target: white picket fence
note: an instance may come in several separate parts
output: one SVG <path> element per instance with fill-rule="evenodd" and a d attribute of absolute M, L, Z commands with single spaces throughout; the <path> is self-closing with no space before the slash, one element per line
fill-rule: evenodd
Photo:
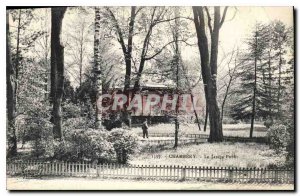
<path fill-rule="evenodd" d="M 264 183 L 268 182 L 279 183 L 294 183 L 294 169 L 274 169 L 252 168 L 238 168 L 216 167 L 187 167 L 179 166 L 157 165 L 131 165 L 109 164 L 102 164 L 98 165 L 84 162 L 80 163 L 62 162 L 50 162 L 28 161 L 26 162 L 13 162 L 7 163 L 7 175 L 17 175 L 25 177 L 61 176 L 87 177 L 110 178 L 144 179 L 150 179 L 179 180 L 210 181 L 233 182 L 247 182 Z"/>
<path fill-rule="evenodd" d="M 162 139 L 151 138 L 149 139 L 141 139 L 140 141 L 149 143 L 151 145 L 172 145 L 176 142 L 175 141 L 173 138 L 167 139 L 166 138 Z M 180 145 L 191 144 L 198 144 L 207 142 L 207 139 L 205 138 L 181 138 L 178 140 L 178 144 Z"/>
<path fill-rule="evenodd" d="M 149 138 L 151 138 L 151 140 L 149 140 L 149 143 L 152 144 L 165 145 L 174 144 L 174 137 L 175 137 L 174 133 L 149 133 Z M 180 144 L 185 144 L 194 143 L 198 144 L 200 143 L 204 143 L 208 141 L 209 135 L 204 134 L 192 133 L 194 134 L 188 133 L 180 136 L 179 135 L 179 140 L 178 140 Z M 230 136 L 224 136 L 223 139 L 226 142 L 247 142 L 264 143 L 268 143 L 268 138 L 264 137 L 256 137 L 250 138 L 246 137 Z M 142 133 L 138 133 L 139 136 L 142 136 Z M 166 139 L 166 138 L 170 138 L 171 139 Z"/>

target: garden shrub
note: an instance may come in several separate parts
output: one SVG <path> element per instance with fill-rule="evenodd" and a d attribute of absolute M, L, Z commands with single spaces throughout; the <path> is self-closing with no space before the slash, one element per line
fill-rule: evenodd
<path fill-rule="evenodd" d="M 50 121 L 50 107 L 47 105 L 43 105 L 38 102 L 34 102 L 25 106 L 24 112 L 16 117 L 16 125 L 15 123 L 16 129 L 17 141 L 22 143 L 21 149 L 26 143 L 30 143 L 30 146 L 32 146 L 32 151 L 31 155 L 35 158 L 42 158 L 51 156 L 53 152 L 52 143 L 53 135 L 52 131 L 53 125 Z M 32 106 L 29 111 L 25 108 Z"/>
<path fill-rule="evenodd" d="M 287 147 L 286 166 L 287 165 L 289 167 L 294 167 L 295 161 L 294 162 L 295 156 L 295 130 L 294 121 L 292 120 L 287 120 L 286 125 L 287 123 L 287 128 L 289 135 L 289 137 Z"/>
<path fill-rule="evenodd" d="M 15 127 L 16 129 L 17 141 L 22 143 L 21 149 L 22 147 L 23 149 L 23 145 L 27 142 L 31 140 L 33 139 L 31 137 L 30 139 L 30 134 L 27 134 L 31 132 L 30 131 L 28 128 L 28 124 L 27 126 L 28 121 L 27 120 L 27 116 L 25 115 L 18 115 L 16 118 Z"/>
<path fill-rule="evenodd" d="M 287 126 L 286 126 L 282 124 L 273 124 L 268 130 L 268 136 L 270 144 L 270 147 L 274 149 L 277 153 L 285 153 L 287 149 L 287 147 L 289 143 L 290 138 L 290 134 L 288 130 Z"/>
<path fill-rule="evenodd" d="M 137 135 L 130 131 L 124 129 L 118 128 L 116 128 L 109 132 L 109 140 L 113 145 L 118 163 L 125 164 L 126 164 L 131 155 L 138 151 L 138 139 Z"/>
<path fill-rule="evenodd" d="M 79 117 L 75 118 L 70 118 L 63 121 L 63 128 L 65 133 L 67 133 L 73 130 L 78 129 L 85 129 L 92 128 L 94 125 L 94 119 L 90 119 L 86 117 Z"/>
<path fill-rule="evenodd" d="M 64 102 L 62 106 L 63 117 L 66 118 L 75 118 L 80 116 L 81 115 L 81 111 L 80 106 L 73 104 L 75 103 L 69 102 Z"/>
<path fill-rule="evenodd" d="M 75 129 L 77 130 L 70 131 L 65 133 L 65 137 L 63 141 L 57 142 L 55 144 L 55 159 L 71 161 L 80 161 L 84 160 L 94 162 L 102 163 L 111 161 L 115 157 L 113 146 L 108 140 L 108 133 L 105 131 L 90 129 Z"/>
<path fill-rule="evenodd" d="M 28 124 L 28 131 L 27 133 L 29 138 L 32 145 L 32 155 L 37 158 L 47 158 L 53 156 L 53 139 L 52 124 L 48 121 L 44 119 L 40 118 L 41 119 L 35 119 Z"/>

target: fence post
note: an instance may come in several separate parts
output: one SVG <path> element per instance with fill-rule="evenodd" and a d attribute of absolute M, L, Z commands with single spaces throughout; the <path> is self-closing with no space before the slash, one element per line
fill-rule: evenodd
<path fill-rule="evenodd" d="M 229 167 L 228 169 L 229 173 L 229 181 L 232 182 L 233 180 L 233 168 Z"/>
<path fill-rule="evenodd" d="M 62 175 L 65 176 L 65 162 L 63 160 L 62 165 Z"/>
<path fill-rule="evenodd" d="M 185 167 L 181 167 L 181 180 L 184 181 L 185 181 L 186 177 L 186 165 Z"/>
<path fill-rule="evenodd" d="M 99 168 L 97 164 L 96 165 L 96 174 L 98 178 L 99 176 Z"/>
<path fill-rule="evenodd" d="M 141 165 L 141 179 L 143 177 L 144 173 L 143 169 L 144 167 L 145 166 Z"/>
<path fill-rule="evenodd" d="M 275 168 L 275 177 L 274 181 L 277 183 L 279 181 L 278 176 L 278 170 L 279 169 Z"/>

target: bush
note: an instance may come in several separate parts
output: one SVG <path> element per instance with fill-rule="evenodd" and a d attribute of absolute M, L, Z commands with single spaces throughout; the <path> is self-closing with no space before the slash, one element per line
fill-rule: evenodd
<path fill-rule="evenodd" d="M 282 124 L 273 124 L 268 130 L 268 136 L 270 143 L 270 147 L 274 149 L 278 153 L 285 153 L 287 149 L 290 139 L 290 134 L 286 126 Z"/>
<path fill-rule="evenodd" d="M 115 157 L 113 145 L 108 140 L 108 132 L 104 131 L 90 129 L 84 130 L 86 129 L 78 129 L 76 130 L 70 131 L 65 134 L 64 141 L 59 142 L 58 140 L 55 144 L 55 154 L 54 158 L 59 160 L 76 161 L 80 160 L 84 160 L 101 163 L 108 162 L 112 160 Z"/>
<path fill-rule="evenodd" d="M 289 167 L 294 167 L 295 161 L 295 131 L 294 120 L 288 120 L 284 123 L 286 123 L 288 132 L 289 132 L 289 137 L 290 135 L 287 146 L 287 150 L 286 165 Z"/>
<path fill-rule="evenodd" d="M 22 143 L 21 149 L 22 148 L 23 148 L 26 143 L 30 142 L 33 147 L 33 155 L 36 157 L 40 157 L 44 155 L 43 153 L 46 149 L 49 150 L 49 145 L 53 144 L 52 143 L 51 138 L 53 138 L 52 133 L 53 124 L 50 121 L 50 117 L 48 114 L 49 111 L 47 107 L 41 108 L 36 107 L 38 108 L 33 108 L 32 111 L 24 112 L 24 114 L 18 115 L 16 118 L 16 124 L 15 122 L 16 129 L 17 141 Z"/>
<path fill-rule="evenodd" d="M 119 128 L 122 127 L 122 120 L 119 114 L 111 113 L 113 114 L 110 114 L 108 118 L 104 119 L 103 124 L 107 130 L 111 130 L 115 128 Z"/>
<path fill-rule="evenodd" d="M 138 149 L 138 139 L 137 135 L 127 130 L 121 129 L 122 128 L 118 128 L 112 130 L 109 135 L 109 141 L 114 144 L 113 145 L 116 155 L 118 163 L 125 164 L 126 164 L 131 155 L 135 153 Z"/>
<path fill-rule="evenodd" d="M 70 118 L 63 121 L 63 128 L 65 133 L 72 132 L 72 130 L 79 129 L 86 129 L 90 128 L 94 126 L 94 119 L 90 119 L 86 117 L 79 117 L 75 118 Z"/>
<path fill-rule="evenodd" d="M 65 118 L 75 118 L 80 116 L 81 112 L 80 106 L 73 104 L 75 103 L 69 102 L 64 102 L 62 106 L 63 116 Z"/>
<path fill-rule="evenodd" d="M 52 157 L 53 155 L 53 142 L 52 144 L 53 139 L 52 124 L 48 121 L 44 119 L 35 119 L 35 120 L 31 122 L 29 127 L 27 128 L 31 131 L 28 131 L 28 137 L 29 137 L 32 144 L 32 155 L 37 158 L 45 158 Z"/>

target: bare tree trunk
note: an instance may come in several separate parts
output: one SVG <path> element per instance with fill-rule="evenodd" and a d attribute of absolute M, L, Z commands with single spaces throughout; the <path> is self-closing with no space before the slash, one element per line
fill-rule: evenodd
<path fill-rule="evenodd" d="M 131 74 L 132 56 L 133 42 L 134 32 L 135 18 L 137 13 L 135 5 L 131 7 L 130 22 L 129 21 L 128 39 L 127 46 L 125 45 L 124 36 L 120 27 L 117 20 L 116 20 L 115 16 L 112 11 L 108 8 L 107 9 L 111 17 L 116 28 L 116 29 L 118 36 L 118 40 L 121 46 L 122 50 L 124 56 L 126 69 L 123 93 L 129 97 L 129 90 L 131 82 Z M 124 109 L 122 115 L 122 120 L 131 127 L 131 115 L 127 110 L 127 105 L 129 104 L 129 100 L 126 101 L 128 102 L 124 105 Z"/>
<path fill-rule="evenodd" d="M 11 61 L 10 40 L 9 29 L 9 14 L 7 10 L 6 17 L 6 73 L 7 93 L 7 134 L 8 148 L 7 155 L 8 157 L 15 156 L 17 153 L 17 142 L 15 126 L 15 96 L 16 98 L 15 91 L 15 68 L 12 62 Z"/>
<path fill-rule="evenodd" d="M 219 31 L 222 24 L 220 22 L 221 18 L 220 13 L 220 7 L 215 5 L 214 10 L 214 27 L 212 31 L 211 38 L 211 54 L 210 63 L 212 78 L 212 89 L 212 97 L 208 99 L 209 118 L 210 120 L 210 135 L 209 140 L 212 141 L 222 141 L 223 139 L 222 126 L 222 122 L 220 117 L 220 113 L 217 101 L 217 65 L 218 51 L 219 35 Z M 211 114 L 214 113 L 214 115 Z"/>
<path fill-rule="evenodd" d="M 208 107 L 206 102 L 205 118 L 204 127 L 204 132 L 206 132 L 207 127 L 208 115 L 209 117 L 208 111 Z"/>
<path fill-rule="evenodd" d="M 211 37 L 212 41 L 211 48 L 211 61 L 209 64 L 209 57 L 208 42 L 207 37 L 205 31 L 205 22 L 203 10 L 203 7 L 193 7 L 194 19 L 197 34 L 199 51 L 200 51 L 200 55 L 202 72 L 202 76 L 204 83 L 206 87 L 205 93 L 206 101 L 208 107 L 208 111 L 210 124 L 210 131 L 209 142 L 219 142 L 223 140 L 222 126 L 220 117 L 220 113 L 217 101 L 217 90 L 216 86 L 217 70 L 217 62 L 218 46 L 219 30 L 222 24 L 223 19 L 226 15 L 223 15 L 222 21 L 220 21 L 220 8 L 215 6 L 214 11 L 214 29 L 211 28 L 211 25 L 209 25 L 211 29 Z M 225 10 L 224 14 L 226 14 Z"/>
<path fill-rule="evenodd" d="M 118 40 L 121 46 L 122 50 L 125 60 L 126 71 L 125 75 L 124 88 L 124 93 L 126 94 L 130 86 L 131 80 L 131 72 L 132 52 L 133 40 L 134 32 L 134 28 L 136 12 L 136 7 L 134 6 L 131 7 L 131 12 L 129 26 L 128 34 L 128 38 L 127 47 L 125 44 L 124 36 L 122 31 L 116 18 L 112 11 L 108 8 L 106 8 L 110 15 L 116 28 L 116 29 L 118 36 Z"/>
<path fill-rule="evenodd" d="M 191 96 L 191 100 L 193 107 L 194 113 L 197 123 L 199 131 L 201 131 L 201 128 L 199 119 L 196 109 L 195 111 L 194 99 L 192 93 Z"/>
<path fill-rule="evenodd" d="M 134 92 L 138 91 L 140 87 L 140 81 L 144 67 L 145 63 L 145 61 L 142 56 L 142 59 L 141 59 L 137 75 L 135 81 L 134 88 Z"/>
<path fill-rule="evenodd" d="M 221 124 L 223 122 L 224 110 L 225 105 L 228 94 L 228 89 L 229 89 L 227 86 L 225 96 L 222 102 L 221 109 Z"/>
<path fill-rule="evenodd" d="M 67 8 L 63 7 L 59 7 L 57 8 L 51 8 L 51 15 L 52 19 L 51 24 L 51 100 L 53 104 L 52 120 L 54 124 L 53 130 L 54 138 L 62 139 L 63 135 L 62 130 L 62 110 L 61 106 L 64 88 L 64 46 L 62 46 L 61 41 L 62 19 L 63 21 L 64 14 Z"/>
<path fill-rule="evenodd" d="M 83 61 L 83 43 L 84 45 L 83 40 L 83 28 L 82 30 L 82 34 L 80 40 L 81 38 L 80 43 L 80 55 L 79 59 L 80 57 L 79 62 L 80 60 L 79 65 L 79 89 L 81 89 L 82 83 L 82 77 Z"/>
<path fill-rule="evenodd" d="M 20 64 L 20 35 L 21 25 L 22 11 L 23 10 L 19 9 L 18 19 L 17 34 L 16 52 L 15 67 L 15 86 L 14 90 L 15 98 L 15 107 L 17 106 L 18 96 L 17 98 L 18 92 L 18 84 Z M 15 112 L 17 113 L 17 108 L 15 108 Z"/>
<path fill-rule="evenodd" d="M 133 37 L 134 27 L 136 11 L 136 8 L 137 7 L 133 6 L 131 8 L 131 13 L 129 27 L 128 42 L 127 47 L 127 51 L 125 55 L 126 70 L 125 77 L 124 92 L 126 93 L 130 86 L 131 74 L 131 69 L 132 53 Z"/>
<path fill-rule="evenodd" d="M 180 50 L 178 41 L 179 35 L 178 29 L 179 25 L 179 19 L 175 19 L 175 27 L 173 32 L 174 46 L 175 59 L 174 63 L 176 64 L 176 92 L 178 95 L 179 91 L 179 73 L 180 55 Z M 176 113 L 175 120 L 175 134 L 174 148 L 177 148 L 178 146 L 178 136 L 179 128 L 178 111 L 178 103 L 176 104 L 175 113 Z M 175 17 L 179 17 L 179 10 L 177 6 L 175 9 Z"/>
<path fill-rule="evenodd" d="M 257 58 L 255 55 L 254 64 L 254 80 L 253 93 L 252 108 L 251 121 L 250 134 L 250 138 L 252 138 L 253 134 L 254 127 L 254 123 L 256 114 L 256 93 L 257 77 Z M 257 46 L 257 36 L 256 34 L 255 40 L 256 48 Z"/>
<path fill-rule="evenodd" d="M 179 127 L 178 114 L 176 114 L 175 121 L 175 128 L 174 143 L 174 148 L 176 149 L 178 146 L 178 135 Z"/>
<path fill-rule="evenodd" d="M 277 118 L 279 118 L 281 113 L 281 106 L 280 102 L 281 96 L 281 92 L 282 86 L 281 82 L 282 72 L 282 50 L 280 47 L 279 56 L 279 63 L 278 67 L 279 71 L 278 76 L 278 88 L 277 103 L 277 107 L 278 113 Z"/>
<path fill-rule="evenodd" d="M 44 97 L 45 95 L 45 100 L 47 100 L 48 96 L 48 84 L 49 70 L 48 55 L 48 39 L 46 36 L 45 49 L 45 58 L 44 63 L 46 71 L 44 81 L 45 85 L 44 88 L 45 92 Z M 48 32 L 45 33 L 48 34 Z"/>
<path fill-rule="evenodd" d="M 175 132 L 174 136 L 175 134 L 174 148 L 177 148 L 178 146 L 178 136 L 179 128 L 178 113 L 178 102 L 176 105 L 175 111 L 176 109 L 175 114 L 176 112 L 175 116 L 176 114 L 175 119 Z M 179 62 L 177 59 L 176 65 L 177 63 L 176 68 L 176 90 L 178 94 L 179 90 L 178 92 L 179 75 L 178 77 L 179 71 Z M 178 45 L 177 48 L 178 50 Z"/>
<path fill-rule="evenodd" d="M 220 117 L 220 113 L 218 105 L 216 98 L 216 94 L 213 89 L 213 92 L 210 92 L 208 98 L 208 103 L 210 127 L 210 132 L 209 141 L 212 142 L 219 142 L 223 140 L 222 126 Z"/>
<path fill-rule="evenodd" d="M 216 82 L 217 68 L 218 49 L 219 38 L 220 20 L 220 8 L 219 6 L 215 6 L 214 9 L 214 27 L 212 31 L 211 38 L 211 55 L 210 59 L 211 73 L 214 78 L 214 80 L 212 81 Z"/>
<path fill-rule="evenodd" d="M 49 51 L 48 50 L 49 45 L 47 44 L 49 44 L 48 40 L 49 34 L 49 30 L 47 26 L 45 34 L 46 37 L 45 40 L 45 51 L 44 56 L 45 54 L 45 67 L 46 71 L 44 80 L 45 84 L 44 88 L 45 92 L 45 99 L 46 101 L 49 97 L 48 92 L 49 92 L 48 88 L 49 82 L 49 66 L 50 68 L 48 58 Z M 44 24 L 45 26 L 48 25 L 48 19 L 47 15 L 48 11 L 49 10 L 45 9 L 45 16 L 44 16 L 46 21 L 45 22 Z"/>
<path fill-rule="evenodd" d="M 232 75 L 228 76 L 230 77 L 228 84 L 226 87 L 225 95 L 223 101 L 222 100 L 221 113 L 221 122 L 222 124 L 224 113 L 224 109 L 225 105 L 228 95 L 229 91 L 233 78 L 233 76 Z"/>
<path fill-rule="evenodd" d="M 134 32 L 134 28 L 136 12 L 136 8 L 137 7 L 133 6 L 131 8 L 131 13 L 129 25 L 129 32 L 128 37 L 127 50 L 125 56 L 126 71 L 125 75 L 124 88 L 124 94 L 129 98 L 129 92 L 128 89 L 130 88 L 131 80 L 131 70 L 132 54 L 133 40 Z M 127 106 L 129 105 L 129 99 L 125 105 L 123 115 L 123 120 L 131 129 L 131 112 L 130 114 L 127 110 Z"/>
<path fill-rule="evenodd" d="M 268 76 L 268 78 L 269 82 L 268 80 L 269 90 L 269 94 L 268 92 L 270 99 L 272 95 L 272 87 L 271 89 L 272 82 L 272 78 L 271 63 L 271 51 L 269 51 L 268 56 L 269 60 L 268 58 L 268 70 L 269 68 L 268 73 L 269 71 Z M 272 107 L 269 107 L 269 117 L 271 121 L 273 121 L 273 117 L 271 113 L 272 113 Z"/>
<path fill-rule="evenodd" d="M 98 103 L 98 100 L 101 95 L 102 91 L 102 87 L 101 68 L 101 60 L 99 47 L 100 43 L 100 9 L 97 7 L 95 7 L 95 26 L 94 45 L 94 85 L 96 97 L 96 101 L 95 128 L 98 129 L 101 127 L 102 123 L 101 124 L 102 118 L 102 111 L 101 109 L 102 103 Z"/>

